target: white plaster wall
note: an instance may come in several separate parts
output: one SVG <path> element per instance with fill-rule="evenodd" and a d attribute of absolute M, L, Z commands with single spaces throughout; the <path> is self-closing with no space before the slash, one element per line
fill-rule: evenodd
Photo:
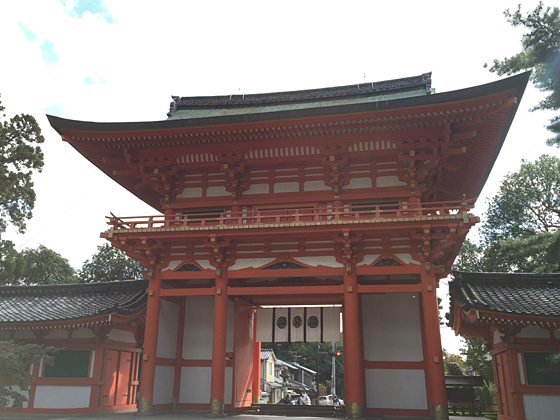
<path fill-rule="evenodd" d="M 194 188 L 185 188 L 182 193 L 176 196 L 178 198 L 198 198 L 202 197 L 202 188 L 198 187 Z"/>
<path fill-rule="evenodd" d="M 48 339 L 67 339 L 69 335 L 69 331 L 62 329 L 56 329 L 51 331 L 43 338 Z"/>
<path fill-rule="evenodd" d="M 186 297 L 185 312 L 185 327 L 183 341 L 183 359 L 208 360 L 212 358 L 213 329 L 214 311 L 214 298 L 210 296 L 194 296 L 190 297 Z M 226 343 L 226 352 L 233 352 L 234 307 L 234 302 L 228 301 L 228 319 Z"/>
<path fill-rule="evenodd" d="M 522 357 L 523 357 L 522 354 L 523 353 L 517 352 L 517 356 L 518 370 L 520 378 L 520 383 L 521 385 L 525 385 L 525 375 L 523 362 Z"/>
<path fill-rule="evenodd" d="M 225 186 L 213 186 L 211 187 L 207 187 L 206 194 L 207 197 L 218 197 L 231 196 L 231 193 L 227 191 Z"/>
<path fill-rule="evenodd" d="M 135 334 L 129 331 L 119 330 L 114 328 L 109 332 L 108 337 L 108 339 L 121 342 L 130 343 L 136 343 Z"/>
<path fill-rule="evenodd" d="M 88 328 L 78 328 L 80 329 L 74 331 L 72 335 L 73 339 L 84 338 L 90 338 L 95 337 L 95 336 L 92 331 Z"/>
<path fill-rule="evenodd" d="M 8 340 L 10 337 L 10 331 L 6 330 L 0 330 L 0 340 Z"/>
<path fill-rule="evenodd" d="M 274 193 L 284 193 L 295 192 L 299 192 L 299 182 L 283 182 L 279 183 L 275 183 L 274 186 Z"/>
<path fill-rule="evenodd" d="M 523 401 L 526 420 L 558 420 L 560 416 L 560 395 L 527 394 L 523 394 Z"/>
<path fill-rule="evenodd" d="M 560 338 L 560 329 L 556 329 L 558 330 L 555 330 L 555 338 L 558 338 L 556 339 Z"/>
<path fill-rule="evenodd" d="M 228 271 L 233 270 L 239 270 L 247 268 L 258 268 L 270 263 L 276 260 L 276 258 L 255 258 L 247 259 L 237 258 L 234 264 L 230 267 L 228 267 Z"/>
<path fill-rule="evenodd" d="M 493 336 L 493 344 L 498 344 L 503 341 L 501 339 L 502 334 L 498 331 L 494 331 Z"/>
<path fill-rule="evenodd" d="M 516 337 L 523 338 L 542 338 L 546 339 L 550 338 L 550 335 L 549 330 L 539 327 L 540 326 L 530 325 L 532 326 L 527 326 L 522 329 L 520 333 L 516 334 Z"/>
<path fill-rule="evenodd" d="M 174 378 L 175 366 L 166 366 L 156 365 L 155 370 L 154 383 L 153 400 L 153 404 L 168 404 L 172 403 L 173 396 Z"/>
<path fill-rule="evenodd" d="M 382 254 L 373 254 L 371 255 L 365 255 L 362 261 L 362 262 L 356 264 L 356 266 L 369 265 L 370 265 Z"/>
<path fill-rule="evenodd" d="M 305 181 L 303 186 L 303 190 L 306 191 L 320 191 L 331 190 L 332 188 L 326 185 L 324 181 L 322 180 L 315 180 L 313 181 Z"/>
<path fill-rule="evenodd" d="M 174 261 L 170 261 L 166 268 L 164 268 L 160 271 L 171 271 L 177 268 L 182 261 L 183 260 L 176 260 Z"/>
<path fill-rule="evenodd" d="M 181 379 L 179 403 L 187 403 L 210 404 L 211 373 L 211 367 L 183 367 L 181 370 Z M 233 367 L 226 367 L 225 377 L 224 404 L 232 404 L 232 385 Z"/>
<path fill-rule="evenodd" d="M 340 268 L 344 265 L 336 261 L 336 257 L 332 256 L 323 256 L 321 257 L 299 257 L 293 258 L 294 260 L 313 267 L 322 266 L 336 268 Z"/>
<path fill-rule="evenodd" d="M 348 184 L 348 185 L 344 186 L 344 189 L 355 189 L 368 188 L 372 188 L 372 182 L 371 178 L 367 177 L 367 178 L 363 177 L 365 178 L 352 178 Z"/>
<path fill-rule="evenodd" d="M 404 182 L 403 182 L 398 179 L 398 176 L 380 176 L 376 178 L 376 186 L 379 187 L 388 187 L 403 186 L 408 184 Z"/>
<path fill-rule="evenodd" d="M 89 407 L 91 390 L 91 386 L 69 386 L 47 385 L 37 385 L 35 395 L 34 408 L 85 408 Z"/>
<path fill-rule="evenodd" d="M 368 408 L 405 409 L 427 409 L 427 395 L 426 391 L 424 370 L 400 369 L 365 369 L 366 385 L 366 402 Z"/>
<path fill-rule="evenodd" d="M 160 307 L 160 314 L 158 330 L 157 347 L 156 356 L 166 358 L 175 358 L 176 354 L 177 338 L 178 327 L 179 305 L 162 299 Z"/>
<path fill-rule="evenodd" d="M 30 330 L 17 330 L 14 335 L 14 339 L 36 339 L 36 338 L 32 331 Z"/>
<path fill-rule="evenodd" d="M 270 188 L 268 184 L 251 184 L 247 191 L 243 192 L 243 195 L 266 194 L 270 193 Z"/>
<path fill-rule="evenodd" d="M 388 293 L 386 294 L 362 294 L 364 343 L 364 359 L 370 361 L 423 361 L 422 342 L 418 298 L 415 293 Z"/>
<path fill-rule="evenodd" d="M 417 261 L 413 259 L 411 254 L 407 253 L 395 253 L 394 255 L 402 261 L 403 263 L 408 264 L 420 265 L 421 264 L 420 261 Z"/>

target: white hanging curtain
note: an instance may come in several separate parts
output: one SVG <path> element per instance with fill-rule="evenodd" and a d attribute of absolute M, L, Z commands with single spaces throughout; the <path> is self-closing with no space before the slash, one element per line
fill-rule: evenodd
<path fill-rule="evenodd" d="M 323 342 L 340 341 L 340 308 L 334 307 L 323 308 L 315 307 L 310 308 L 261 308 L 257 309 L 257 333 L 256 338 L 258 342 Z"/>

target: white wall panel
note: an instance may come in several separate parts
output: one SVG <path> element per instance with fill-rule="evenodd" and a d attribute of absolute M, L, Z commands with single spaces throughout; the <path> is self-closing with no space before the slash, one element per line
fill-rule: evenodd
<path fill-rule="evenodd" d="M 546 339 L 550 338 L 550 335 L 549 330 L 534 325 L 530 325 L 523 328 L 520 333 L 516 334 L 516 337 L 525 338 L 542 338 Z"/>
<path fill-rule="evenodd" d="M 284 193 L 299 192 L 299 182 L 283 182 L 279 183 L 275 183 L 273 189 L 275 194 L 276 193 Z"/>
<path fill-rule="evenodd" d="M 407 409 L 427 409 L 427 398 L 424 371 L 422 370 L 396 369 L 365 369 L 366 383 L 366 400 L 368 408 Z"/>
<path fill-rule="evenodd" d="M 14 334 L 14 339 L 18 340 L 19 339 L 36 339 L 36 337 L 31 330 L 16 330 Z"/>
<path fill-rule="evenodd" d="M 43 338 L 46 339 L 67 339 L 69 335 L 69 331 L 62 329 L 56 329 L 51 331 Z"/>
<path fill-rule="evenodd" d="M 304 191 L 319 191 L 332 190 L 332 188 L 326 185 L 324 181 L 322 180 L 316 180 L 312 181 L 305 181 L 303 187 Z"/>
<path fill-rule="evenodd" d="M 406 264 L 410 264 L 419 265 L 421 264 L 420 261 L 417 261 L 412 258 L 411 254 L 407 253 L 400 254 L 396 253 L 394 255 Z"/>
<path fill-rule="evenodd" d="M 91 390 L 91 386 L 68 386 L 46 385 L 37 385 L 35 393 L 34 408 L 85 408 L 89 407 Z"/>
<path fill-rule="evenodd" d="M 336 268 L 342 268 L 343 264 L 339 263 L 334 256 L 321 256 L 319 257 L 297 257 L 293 258 L 294 260 L 313 267 L 322 266 Z M 325 247 L 331 247 L 331 244 L 325 244 Z"/>
<path fill-rule="evenodd" d="M 0 340 L 6 340 L 10 339 L 10 331 L 6 330 L 0 330 Z"/>
<path fill-rule="evenodd" d="M 224 402 L 224 404 L 231 404 L 232 402 L 233 378 L 233 367 L 226 367 L 225 376 Z"/>
<path fill-rule="evenodd" d="M 214 298 L 210 296 L 187 296 L 185 306 L 185 327 L 183 341 L 183 359 L 195 359 L 208 360 L 212 358 L 213 327 L 214 311 Z"/>
<path fill-rule="evenodd" d="M 182 367 L 181 372 L 180 394 L 179 401 L 181 403 L 196 403 L 209 404 L 210 400 L 211 376 L 211 367 Z"/>
<path fill-rule="evenodd" d="M 169 404 L 173 402 L 173 393 L 175 366 L 166 366 L 156 365 L 155 370 L 154 383 L 153 400 L 153 404 Z"/>
<path fill-rule="evenodd" d="M 364 359 L 370 361 L 423 361 L 423 355 L 418 298 L 415 293 L 388 293 L 386 294 L 362 294 L 364 343 Z"/>
<path fill-rule="evenodd" d="M 348 184 L 348 185 L 344 186 L 345 191 L 346 190 L 351 189 L 372 188 L 372 182 L 371 178 L 367 177 L 368 178 L 352 178 Z"/>
<path fill-rule="evenodd" d="M 525 416 L 527 420 L 558 420 L 560 417 L 560 395 L 530 394 L 523 394 L 523 400 L 525 412 Z"/>
<path fill-rule="evenodd" d="M 177 338 L 178 327 L 179 305 L 162 299 L 160 306 L 160 313 L 158 331 L 157 348 L 156 357 L 175 358 L 176 354 Z"/>
<path fill-rule="evenodd" d="M 231 196 L 231 193 L 227 191 L 225 186 L 213 186 L 211 187 L 207 187 L 206 194 L 207 197 L 227 197 Z"/>
<path fill-rule="evenodd" d="M 398 179 L 398 176 L 380 176 L 376 178 L 376 186 L 379 187 L 388 187 L 403 186 L 408 184 L 404 182 L 403 182 Z"/>
<path fill-rule="evenodd" d="M 262 194 L 267 194 L 271 191 L 268 184 L 251 184 L 248 190 L 244 192 L 243 193 L 244 197 L 245 195 Z"/>
<path fill-rule="evenodd" d="M 226 352 L 233 352 L 234 334 L 234 325 L 235 307 L 235 303 L 231 301 L 228 301 L 227 317 L 228 317 L 227 331 L 226 340 Z"/>
<path fill-rule="evenodd" d="M 276 258 L 253 258 L 249 259 L 237 258 L 233 266 L 228 267 L 228 271 L 235 270 L 239 270 L 247 268 L 258 268 L 270 263 L 276 260 Z"/>
<path fill-rule="evenodd" d="M 95 336 L 92 331 L 88 328 L 78 328 L 80 329 L 74 331 L 72 335 L 73 340 L 74 339 L 83 338 L 91 338 L 95 337 Z"/>
<path fill-rule="evenodd" d="M 136 339 L 134 333 L 130 332 L 131 331 L 126 331 L 113 328 L 109 333 L 108 335 L 108 339 L 121 342 L 130 343 L 136 343 Z"/>
<path fill-rule="evenodd" d="M 196 188 L 185 188 L 182 193 L 176 196 L 176 198 L 198 198 L 202 197 L 202 188 L 198 187 L 194 187 Z"/>
<path fill-rule="evenodd" d="M 17 385 L 12 385 L 11 387 L 13 391 L 20 393 L 22 393 L 28 400 L 29 396 L 29 392 L 28 391 L 22 392 L 21 391 L 20 387 Z M 14 402 L 12 398 L 8 397 L 8 399 L 6 407 L 10 408 L 11 407 L 13 406 L 13 402 Z M 22 408 L 28 408 L 28 402 L 23 402 Z"/>

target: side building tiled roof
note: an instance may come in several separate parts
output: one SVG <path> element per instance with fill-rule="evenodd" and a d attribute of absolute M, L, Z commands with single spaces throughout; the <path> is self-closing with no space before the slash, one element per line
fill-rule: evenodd
<path fill-rule="evenodd" d="M 449 290 L 452 309 L 454 301 L 462 311 L 467 312 L 472 309 L 477 310 L 496 312 L 505 314 L 554 317 L 560 317 L 560 274 L 544 274 L 480 273 L 454 271 L 455 280 L 449 283 Z M 453 310 L 449 313 L 453 316 Z"/>
<path fill-rule="evenodd" d="M 109 314 L 116 314 L 128 316 L 142 312 L 146 308 L 147 298 L 145 291 L 149 280 L 133 280 L 114 282 L 49 285 L 21 286 L 0 286 L 0 326 L 8 324 L 38 323 L 76 320 Z"/>

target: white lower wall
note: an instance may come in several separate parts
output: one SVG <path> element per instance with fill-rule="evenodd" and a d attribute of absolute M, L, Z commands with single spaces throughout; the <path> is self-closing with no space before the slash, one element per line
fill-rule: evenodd
<path fill-rule="evenodd" d="M 364 358 L 368 361 L 423 361 L 422 341 L 418 297 L 416 293 L 388 293 L 386 294 L 362 294 L 364 349 Z"/>
<path fill-rule="evenodd" d="M 210 404 L 211 373 L 211 367 L 183 367 L 181 370 L 181 381 L 179 403 L 185 403 Z M 232 400 L 232 384 L 233 368 L 226 366 L 225 379 L 224 404 L 231 404 Z"/>
<path fill-rule="evenodd" d="M 91 386 L 69 386 L 47 385 L 37 385 L 35 393 L 34 408 L 60 408 L 64 409 L 83 408 L 89 407 L 91 390 Z"/>
<path fill-rule="evenodd" d="M 156 356 L 166 358 L 175 358 L 176 354 L 178 326 L 179 305 L 162 299 L 160 307 L 160 313 L 158 330 L 157 347 Z"/>
<path fill-rule="evenodd" d="M 213 333 L 214 313 L 214 298 L 210 296 L 193 296 L 186 297 L 185 310 L 185 325 L 183 341 L 183 359 L 190 360 L 210 360 L 212 356 Z M 228 301 L 228 319 L 226 343 L 226 352 L 233 352 L 234 306 L 234 302 Z"/>
<path fill-rule="evenodd" d="M 134 334 L 130 331 L 126 331 L 113 328 L 109 333 L 108 335 L 108 339 L 120 342 L 129 343 L 136 343 L 136 338 Z"/>
<path fill-rule="evenodd" d="M 366 387 L 366 402 L 368 408 L 405 409 L 427 409 L 427 396 L 425 382 L 425 375 L 423 370 L 399 369 L 365 369 Z"/>
<path fill-rule="evenodd" d="M 168 404 L 172 403 L 173 396 L 174 378 L 175 366 L 166 366 L 156 365 L 155 370 L 154 383 L 153 400 L 153 404 Z"/>
<path fill-rule="evenodd" d="M 24 395 L 28 400 L 29 398 L 29 393 L 28 391 L 24 392 L 20 392 L 20 387 L 16 385 L 13 385 L 11 386 L 12 390 Z M 9 408 L 13 406 L 13 402 L 14 402 L 12 398 L 8 398 L 7 407 Z M 26 408 L 28 407 L 28 403 L 27 402 L 23 402 L 22 408 Z"/>
<path fill-rule="evenodd" d="M 523 401 L 526 420 L 557 420 L 560 416 L 560 395 L 529 394 L 523 394 Z"/>

